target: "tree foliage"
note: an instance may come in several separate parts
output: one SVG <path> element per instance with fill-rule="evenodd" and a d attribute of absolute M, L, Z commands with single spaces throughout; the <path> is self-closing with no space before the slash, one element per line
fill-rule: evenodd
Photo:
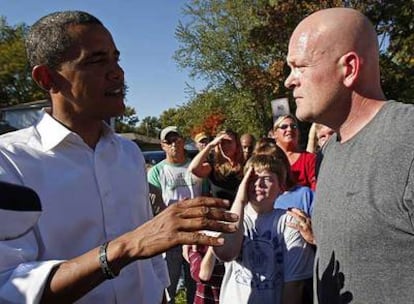
<path fill-rule="evenodd" d="M 208 84 L 206 90 L 182 107 L 176 110 L 180 117 L 189 117 L 181 121 L 187 129 L 198 128 L 204 124 L 203 120 L 217 112 L 227 118 L 222 122 L 229 125 L 239 132 L 250 132 L 257 135 L 266 134 L 272 123 L 270 101 L 276 97 L 289 95 L 283 84 L 288 72 L 285 62 L 288 41 L 291 33 L 300 20 L 314 11 L 324 8 L 343 6 L 353 7 L 363 12 L 372 20 L 382 41 L 381 63 L 383 68 L 382 78 L 385 95 L 404 102 L 413 102 L 413 89 L 411 85 L 414 76 L 413 69 L 414 60 L 413 35 L 413 2 L 400 0 L 394 1 L 288 1 L 266 0 L 192 0 L 183 8 L 183 13 L 186 17 L 186 22 L 181 22 L 175 32 L 180 45 L 174 57 L 180 66 L 190 71 L 190 76 L 203 78 Z M 291 100 L 291 108 L 295 107 Z"/>
<path fill-rule="evenodd" d="M 152 117 L 148 116 L 141 120 L 140 125 L 136 128 L 136 132 L 139 134 L 145 135 L 149 137 L 152 137 L 157 138 L 159 133 L 161 129 L 161 124 L 159 119 L 155 117 Z"/>
<path fill-rule="evenodd" d="M 133 107 L 127 106 L 126 105 L 125 113 L 121 116 L 116 118 L 115 121 L 115 128 L 116 132 L 121 133 L 136 132 L 136 126 L 139 120 L 135 110 Z"/>
<path fill-rule="evenodd" d="M 25 24 L 20 24 L 13 27 L 8 25 L 5 17 L 0 17 L 0 107 L 5 107 L 25 102 L 43 99 L 47 96 L 31 79 L 31 71 L 28 66 L 24 44 L 24 38 L 27 32 L 28 28 Z"/>

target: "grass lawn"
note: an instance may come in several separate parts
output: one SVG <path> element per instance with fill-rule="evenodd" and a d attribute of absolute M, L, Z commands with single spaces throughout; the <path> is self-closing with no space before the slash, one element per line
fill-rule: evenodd
<path fill-rule="evenodd" d="M 176 296 L 175 301 L 176 304 L 187 304 L 186 297 L 186 293 L 185 289 L 180 289 Z M 190 303 L 188 304 L 193 304 L 191 303 Z"/>

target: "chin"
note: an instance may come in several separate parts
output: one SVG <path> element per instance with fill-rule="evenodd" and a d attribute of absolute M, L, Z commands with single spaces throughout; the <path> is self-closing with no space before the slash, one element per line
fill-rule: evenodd
<path fill-rule="evenodd" d="M 295 115 L 298 120 L 303 121 L 309 122 L 313 122 L 313 118 L 310 112 L 307 113 L 306 111 L 302 110 L 302 111 L 298 108 L 297 107 Z"/>

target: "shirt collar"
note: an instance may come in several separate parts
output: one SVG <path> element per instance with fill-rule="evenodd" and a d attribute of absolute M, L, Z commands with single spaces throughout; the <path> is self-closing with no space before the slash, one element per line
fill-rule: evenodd
<path fill-rule="evenodd" d="M 77 133 L 73 132 L 56 120 L 47 112 L 43 111 L 42 117 L 36 126 L 36 128 L 39 134 L 42 146 L 44 151 L 48 151 L 54 148 L 58 145 L 64 141 L 68 139 L 72 139 L 75 141 L 83 141 Z M 104 138 L 114 141 L 114 131 L 103 121 L 103 130 L 102 135 L 100 140 Z"/>

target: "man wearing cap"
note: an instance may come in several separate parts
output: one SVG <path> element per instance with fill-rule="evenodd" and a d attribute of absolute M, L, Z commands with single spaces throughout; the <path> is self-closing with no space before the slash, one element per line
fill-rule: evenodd
<path fill-rule="evenodd" d="M 161 190 L 163 200 L 166 206 L 187 198 L 193 198 L 202 195 L 202 179 L 194 175 L 187 170 L 190 160 L 187 156 L 184 147 L 185 143 L 184 139 L 176 126 L 168 126 L 160 132 L 161 148 L 166 152 L 166 159 L 153 166 L 148 172 L 148 180 L 150 184 Z M 187 303 L 193 303 L 195 288 L 195 284 L 190 275 L 188 263 L 183 259 L 181 246 L 176 246 L 166 252 L 166 259 L 170 277 L 171 284 L 168 288 L 168 294 L 171 299 L 168 303 L 175 303 L 174 299 L 178 282 L 181 272 L 182 266 L 184 267 L 185 279 L 185 285 L 187 289 Z"/>
<path fill-rule="evenodd" d="M 199 151 L 203 150 L 205 147 L 209 142 L 209 138 L 205 132 L 201 132 L 197 134 L 196 134 L 194 138 L 194 141 L 196 146 Z"/>

